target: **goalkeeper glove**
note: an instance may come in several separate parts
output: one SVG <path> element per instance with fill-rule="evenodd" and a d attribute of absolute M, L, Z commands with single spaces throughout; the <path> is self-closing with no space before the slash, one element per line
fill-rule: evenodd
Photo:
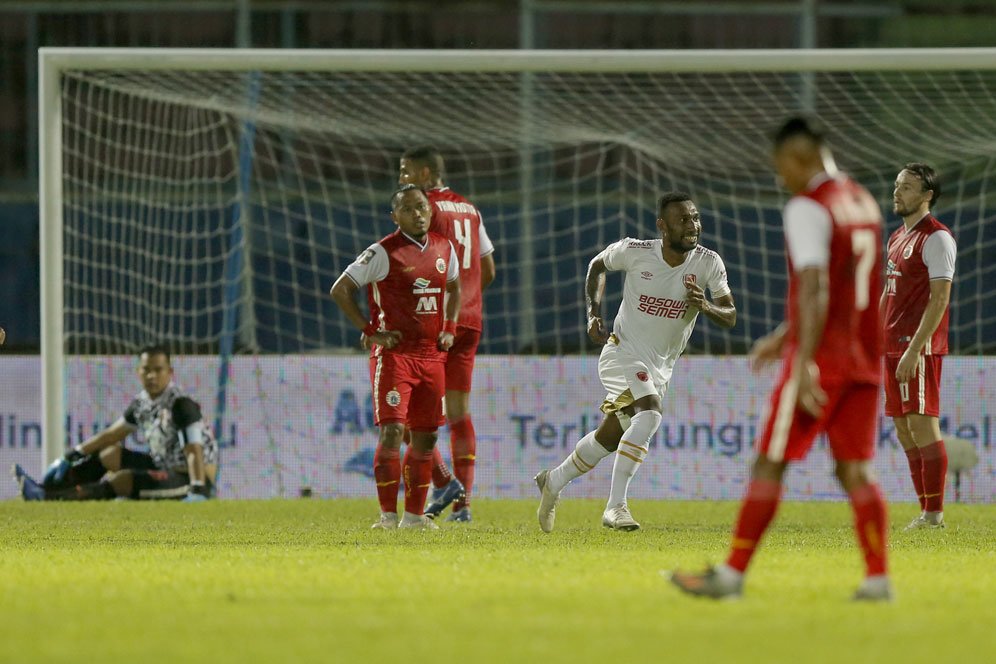
<path fill-rule="evenodd" d="M 85 455 L 77 448 L 73 448 L 64 454 L 63 458 L 58 459 L 51 464 L 46 471 L 43 480 L 43 485 L 49 487 L 57 485 L 62 482 L 72 465 L 76 462 L 85 458 Z"/>

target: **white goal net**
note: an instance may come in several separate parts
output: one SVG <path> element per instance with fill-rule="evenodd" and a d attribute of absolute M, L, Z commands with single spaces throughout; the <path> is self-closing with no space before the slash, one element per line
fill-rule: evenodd
<path fill-rule="evenodd" d="M 586 338 L 582 288 L 587 261 L 604 246 L 624 236 L 653 237 L 656 198 L 667 189 L 687 190 L 703 215 L 702 244 L 719 252 L 726 264 L 740 315 L 731 332 L 699 321 L 689 353 L 740 354 L 781 319 L 785 282 L 780 210 L 786 199 L 770 168 L 768 134 L 787 113 L 813 112 L 826 124 L 839 166 L 872 190 L 891 222 L 892 181 L 906 161 L 927 161 L 940 172 L 945 190 L 934 213 L 952 228 L 959 241 L 959 265 L 952 298 L 952 347 L 957 354 L 996 353 L 996 73 L 993 52 L 822 54 L 575 54 L 397 53 L 239 53 L 75 52 L 51 50 L 49 94 L 57 94 L 58 117 L 44 116 L 50 150 L 47 180 L 49 245 L 57 222 L 62 246 L 42 259 L 59 263 L 63 282 L 45 287 L 50 306 L 57 290 L 61 310 L 47 309 L 47 356 L 128 355 L 149 342 L 165 342 L 177 355 L 247 356 L 356 352 L 358 335 L 328 298 L 328 287 L 347 264 L 368 245 L 393 230 L 388 203 L 404 148 L 435 144 L 445 156 L 447 184 L 479 205 L 496 250 L 498 281 L 486 292 L 483 354 L 597 354 Z M 53 398 L 91 398 L 65 386 L 86 384 L 66 374 L 48 366 L 46 392 Z M 614 314 L 620 289 L 610 281 L 606 313 Z"/>

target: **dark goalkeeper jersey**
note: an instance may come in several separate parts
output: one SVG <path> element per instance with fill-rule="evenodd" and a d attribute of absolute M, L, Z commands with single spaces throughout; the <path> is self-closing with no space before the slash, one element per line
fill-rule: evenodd
<path fill-rule="evenodd" d="M 151 455 L 159 467 L 187 472 L 187 462 L 183 450 L 186 443 L 185 428 L 203 419 L 198 403 L 184 394 L 179 387 L 171 383 L 155 400 L 144 390 L 135 397 L 124 413 L 123 419 L 135 429 L 141 442 L 149 446 Z M 203 427 L 203 456 L 205 464 L 216 464 L 218 457 L 218 444 L 206 423 Z"/>

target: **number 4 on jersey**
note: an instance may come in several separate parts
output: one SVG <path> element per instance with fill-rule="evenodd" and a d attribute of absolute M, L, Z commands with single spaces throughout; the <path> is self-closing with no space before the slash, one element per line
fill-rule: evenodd
<path fill-rule="evenodd" d="M 468 217 L 462 220 L 457 219 L 453 221 L 454 232 L 458 242 L 463 249 L 463 254 L 461 262 L 461 269 L 469 269 L 471 266 L 472 248 L 473 240 L 471 230 L 471 221 Z"/>

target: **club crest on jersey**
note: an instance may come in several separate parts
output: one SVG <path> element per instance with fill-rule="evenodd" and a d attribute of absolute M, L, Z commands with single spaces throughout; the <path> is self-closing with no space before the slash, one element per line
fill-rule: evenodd
<path fill-rule="evenodd" d="M 445 261 L 441 257 L 436 260 L 435 266 L 438 272 L 442 274 L 446 272 L 446 268 L 447 266 Z"/>
<path fill-rule="evenodd" d="M 427 288 L 431 284 L 430 280 L 423 277 L 418 277 L 414 282 L 414 287 L 420 289 Z"/>
<path fill-rule="evenodd" d="M 903 259 L 909 259 L 913 252 L 913 243 L 907 244 L 903 251 Z"/>
<path fill-rule="evenodd" d="M 641 371 L 636 372 L 636 376 L 640 381 L 644 382 L 648 382 L 649 380 L 649 376 L 647 372 Z"/>
<path fill-rule="evenodd" d="M 695 274 L 686 274 L 683 278 L 683 282 L 686 287 L 696 286 L 696 279 L 697 279 Z"/>
<path fill-rule="evenodd" d="M 647 271 L 643 271 L 642 273 L 641 271 L 641 277 L 646 280 L 651 280 L 654 276 L 652 272 Z"/>
<path fill-rule="evenodd" d="M 388 405 L 392 407 L 396 407 L 400 405 L 401 401 L 401 394 L 395 389 L 393 389 L 385 395 L 385 401 Z"/>

